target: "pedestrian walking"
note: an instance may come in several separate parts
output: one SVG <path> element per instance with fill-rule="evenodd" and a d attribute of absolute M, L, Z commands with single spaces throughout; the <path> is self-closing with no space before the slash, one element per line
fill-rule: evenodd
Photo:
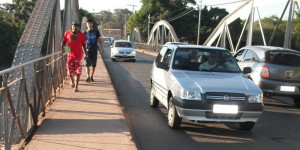
<path fill-rule="evenodd" d="M 72 27 L 71 29 L 66 31 L 64 34 L 62 45 L 62 51 L 63 53 L 68 52 L 67 57 L 66 67 L 67 67 L 68 74 L 71 80 L 69 81 L 73 89 L 74 87 L 74 92 L 77 92 L 81 73 L 82 73 L 82 66 L 83 50 L 85 55 L 85 60 L 86 58 L 86 45 L 85 36 L 81 31 L 80 33 L 80 28 L 81 24 L 76 20 L 72 21 Z M 73 81 L 76 80 L 76 82 Z M 75 80 L 74 78 L 75 75 Z"/>
<path fill-rule="evenodd" d="M 102 53 L 104 52 L 104 48 L 103 48 L 101 36 L 100 32 L 96 29 L 93 29 L 93 25 L 92 20 L 88 19 L 86 24 L 87 26 L 87 31 L 84 31 L 85 36 L 86 38 L 87 54 L 86 65 L 86 69 L 87 77 L 86 82 L 94 82 L 93 76 L 95 71 L 97 60 L 98 45 L 97 43 L 98 41 L 101 47 L 100 52 Z M 90 69 L 92 66 L 92 70 Z"/>

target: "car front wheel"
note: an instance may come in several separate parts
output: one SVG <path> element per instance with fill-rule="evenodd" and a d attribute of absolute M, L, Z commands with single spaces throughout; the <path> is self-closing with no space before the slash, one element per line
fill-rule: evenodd
<path fill-rule="evenodd" d="M 172 128 L 179 128 L 182 121 L 182 120 L 183 119 L 178 116 L 177 111 L 174 104 L 173 103 L 173 98 L 171 97 L 169 102 L 168 117 L 168 125 Z"/>
<path fill-rule="evenodd" d="M 153 107 L 157 107 L 159 105 L 159 101 L 158 100 L 154 95 L 154 90 L 153 86 L 151 86 L 150 95 L 150 106 Z"/>
<path fill-rule="evenodd" d="M 255 122 L 240 122 L 239 125 L 241 130 L 247 131 L 251 131 L 255 125 Z"/>
<path fill-rule="evenodd" d="M 294 96 L 293 98 L 294 104 L 295 106 L 300 107 L 300 96 Z"/>

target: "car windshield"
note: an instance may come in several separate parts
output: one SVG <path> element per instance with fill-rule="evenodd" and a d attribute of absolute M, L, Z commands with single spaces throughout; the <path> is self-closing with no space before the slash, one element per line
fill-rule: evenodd
<path fill-rule="evenodd" d="M 115 47 L 128 47 L 132 48 L 132 44 L 129 42 L 116 42 Z"/>
<path fill-rule="evenodd" d="M 265 56 L 266 63 L 281 65 L 290 66 L 300 66 L 300 54 L 299 52 L 291 51 L 288 50 L 284 51 L 276 50 L 278 51 L 270 51 L 266 52 L 266 58 Z"/>
<path fill-rule="evenodd" d="M 205 71 L 226 72 L 241 72 L 240 68 L 234 60 L 229 51 L 213 49 L 203 49 L 189 48 L 191 49 L 185 48 L 178 48 L 175 53 L 173 61 L 172 68 L 178 70 L 190 70 Z"/>

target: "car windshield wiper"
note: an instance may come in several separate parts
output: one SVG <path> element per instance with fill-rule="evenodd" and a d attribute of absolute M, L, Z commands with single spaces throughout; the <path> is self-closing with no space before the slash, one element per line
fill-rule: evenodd
<path fill-rule="evenodd" d="M 173 66 L 173 69 L 180 70 L 197 70 L 198 72 L 198 69 L 193 68 L 195 67 L 183 66 Z"/>
<path fill-rule="evenodd" d="M 199 68 L 200 71 L 204 71 L 211 72 L 214 70 L 209 69 Z"/>

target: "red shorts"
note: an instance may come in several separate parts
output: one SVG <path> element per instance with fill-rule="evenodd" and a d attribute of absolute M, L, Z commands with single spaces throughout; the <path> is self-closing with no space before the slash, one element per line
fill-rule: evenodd
<path fill-rule="evenodd" d="M 75 75 L 73 74 L 81 75 L 82 71 L 82 64 L 81 60 L 75 59 L 67 59 L 66 67 L 68 71 L 68 75 Z"/>

